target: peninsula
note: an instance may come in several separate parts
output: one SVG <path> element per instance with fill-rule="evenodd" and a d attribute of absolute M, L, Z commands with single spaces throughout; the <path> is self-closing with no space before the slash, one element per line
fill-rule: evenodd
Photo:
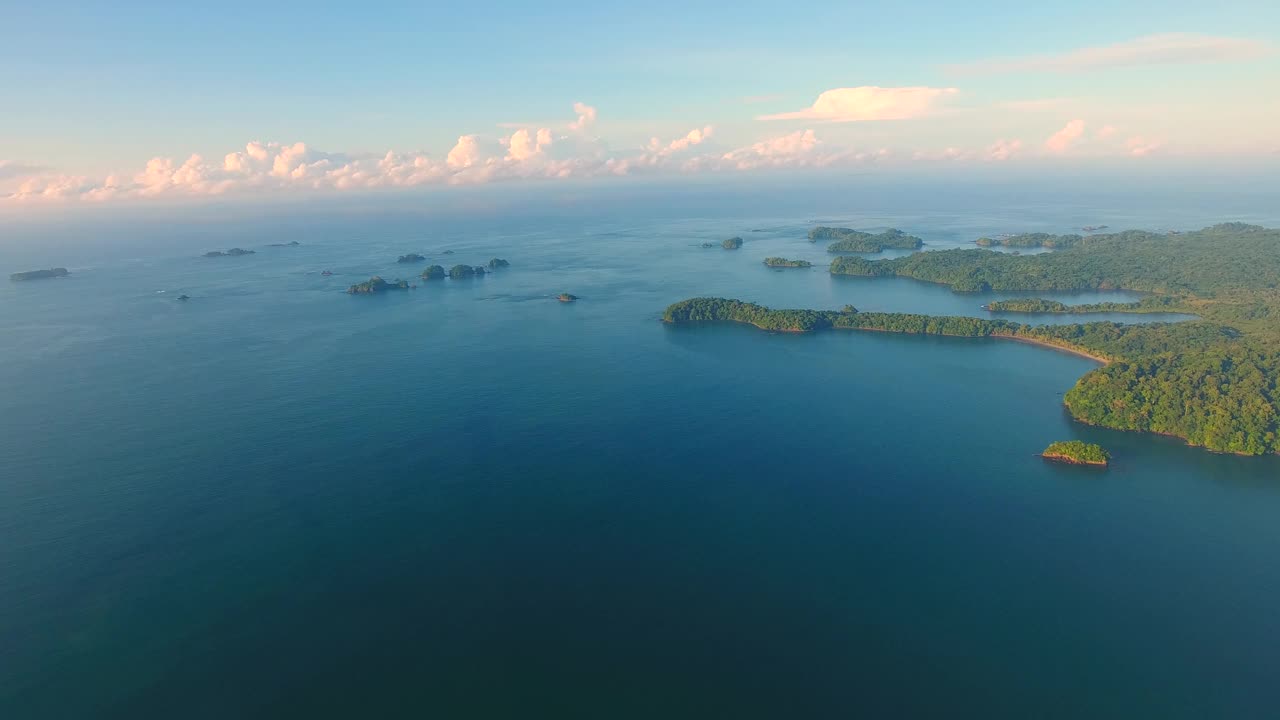
<path fill-rule="evenodd" d="M 56 268 L 18 272 L 10 275 L 11 281 L 24 281 L 40 279 L 49 279 L 69 276 L 70 273 L 68 269 L 61 267 Z"/>
<path fill-rule="evenodd" d="M 1041 455 L 1045 459 L 1069 464 L 1099 466 L 1104 467 L 1108 466 L 1110 457 L 1109 453 L 1099 445 L 1075 440 L 1071 441 L 1062 441 L 1051 443 Z"/>
<path fill-rule="evenodd" d="M 993 312 L 1018 313 L 1042 313 L 1081 314 L 1115 312 L 1120 313 L 1159 313 L 1176 312 L 1189 310 L 1183 298 L 1172 296 L 1152 295 L 1132 303 L 1107 302 L 1071 305 L 1056 301 L 1037 298 L 1031 298 L 996 301 L 984 305 L 983 309 Z"/>

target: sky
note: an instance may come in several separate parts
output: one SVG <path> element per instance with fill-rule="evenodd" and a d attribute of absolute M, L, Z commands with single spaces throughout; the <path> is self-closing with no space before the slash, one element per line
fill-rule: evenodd
<path fill-rule="evenodd" d="M 1001 2 L 704 2 L 384 3 L 76 3 L 0 2 L 0 205 L 28 207 L 302 193 L 366 192 L 380 189 L 712 173 L 762 173 L 780 169 L 887 169 L 940 164 L 1111 167 L 1176 159 L 1186 165 L 1229 162 L 1280 163 L 1280 2 Z"/>

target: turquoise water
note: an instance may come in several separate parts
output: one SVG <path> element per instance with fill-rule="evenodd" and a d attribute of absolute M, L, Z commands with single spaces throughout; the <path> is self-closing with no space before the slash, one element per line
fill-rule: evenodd
<path fill-rule="evenodd" d="M 504 203 L 466 194 L 460 207 L 320 208 L 94 218 L 19 227 L 0 249 L 3 272 L 66 264 L 70 279 L 0 287 L 0 717 L 800 717 L 982 714 L 995 717 L 1247 717 L 1274 707 L 1280 583 L 1280 460 L 1214 456 L 1171 440 L 1081 427 L 1063 413 L 1060 396 L 1093 362 L 1020 343 L 843 333 L 774 335 L 736 326 L 666 327 L 657 318 L 668 303 L 694 295 L 725 295 L 774 305 L 979 315 L 989 299 L 912 281 L 833 278 L 821 270 L 768 270 L 765 255 L 826 260 L 803 236 L 813 218 L 870 228 L 898 226 L 943 249 L 997 231 L 1069 230 L 1082 224 L 1184 228 L 1230 219 L 1263 220 L 1237 197 L 1174 203 L 1158 197 L 1076 201 L 881 192 L 858 201 L 860 212 L 827 195 L 641 188 Z M 445 265 L 506 257 L 513 267 L 482 279 L 434 283 L 383 297 L 349 297 L 340 290 L 372 274 L 413 275 L 393 259 L 413 250 Z M 1047 464 L 1035 455 L 1050 441 L 1075 438 L 1103 443 L 1117 458 L 1107 473 Z M 243 258 L 201 259 L 202 251 L 239 246 L 259 250 Z M 738 252 L 697 247 L 733 234 L 748 241 Z M 1051 297 L 1077 302 L 1134 297 L 1121 292 Z M 583 299 L 567 306 L 551 298 L 565 290 Z"/>

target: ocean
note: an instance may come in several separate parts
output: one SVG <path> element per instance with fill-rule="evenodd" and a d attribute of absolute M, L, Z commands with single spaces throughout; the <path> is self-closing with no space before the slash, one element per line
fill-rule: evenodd
<path fill-rule="evenodd" d="M 1271 670 L 1279 664 L 1280 458 L 1217 456 L 1168 438 L 1082 427 L 1065 414 L 1060 397 L 1094 361 L 1016 342 L 831 332 L 798 337 L 739 326 L 664 326 L 665 305 L 693 296 L 727 296 L 774 306 L 989 316 L 979 305 L 1014 294 L 965 295 L 914 280 L 830 277 L 825 249 L 804 236 L 815 223 L 899 229 L 924 237 L 926 250 L 965 247 L 980 235 L 1083 227 L 1190 229 L 1227 220 L 1280 223 L 1268 193 L 1160 188 L 797 181 L 783 177 L 746 184 L 558 186 L 267 205 L 84 211 L 12 220 L 0 240 L 0 274 L 65 265 L 70 278 L 0 285 L 0 718 L 555 717 L 1252 717 L 1280 703 Z M 512 264 L 483 278 L 421 282 L 411 291 L 351 297 L 343 289 L 372 276 L 415 278 L 426 264 L 481 264 L 496 256 Z M 1048 464 L 1037 455 L 1051 440 L 1098 441 L 1116 457 L 1107 472 Z M 1038 294 L 1070 302 L 1136 299 L 1135 293 Z M 764 256 L 811 259 L 814 269 L 766 269 Z M 740 251 L 700 247 L 733 236 L 745 239 Z M 243 257 L 201 257 L 234 246 L 257 251 Z M 428 256 L 425 264 L 396 264 L 409 251 Z"/>

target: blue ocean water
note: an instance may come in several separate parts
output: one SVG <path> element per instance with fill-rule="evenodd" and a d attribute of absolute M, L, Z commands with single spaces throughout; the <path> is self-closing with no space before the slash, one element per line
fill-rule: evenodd
<path fill-rule="evenodd" d="M 667 327 L 657 320 L 667 303 L 695 295 L 723 295 L 773 305 L 978 315 L 990 299 L 907 280 L 832 278 L 804 232 L 816 222 L 912 231 L 938 250 L 998 232 L 1071 230 L 1085 224 L 1185 229 L 1226 220 L 1280 223 L 1264 195 L 938 187 L 796 186 L 617 186 L 604 190 L 554 189 L 518 196 L 466 192 L 342 205 L 154 210 L 15 223 L 0 246 L 2 272 L 67 265 L 70 279 L 0 284 L 0 716 L 7 718 L 154 717 L 797 717 L 979 714 L 998 717 L 1260 716 L 1280 699 L 1269 672 L 1280 660 L 1273 600 L 1280 591 L 1280 459 L 1215 456 L 1168 440 L 1075 425 L 1059 398 L 1094 362 L 1017 342 L 838 333 L 791 337 L 731 326 Z M 416 277 L 394 258 L 414 250 L 445 266 L 505 257 L 512 266 L 482 279 L 421 283 L 412 291 L 360 298 L 341 290 L 372 275 Z M 1046 464 L 1036 454 L 1051 440 L 1099 441 L 1117 457 L 1106 473 Z M 770 254 L 816 261 L 814 270 L 768 270 L 759 261 Z M 738 252 L 699 247 L 735 234 L 747 240 Z M 1136 297 L 1122 292 L 1051 297 L 1077 302 Z M 203 258 L 205 250 L 255 248 L 247 257 Z"/>

